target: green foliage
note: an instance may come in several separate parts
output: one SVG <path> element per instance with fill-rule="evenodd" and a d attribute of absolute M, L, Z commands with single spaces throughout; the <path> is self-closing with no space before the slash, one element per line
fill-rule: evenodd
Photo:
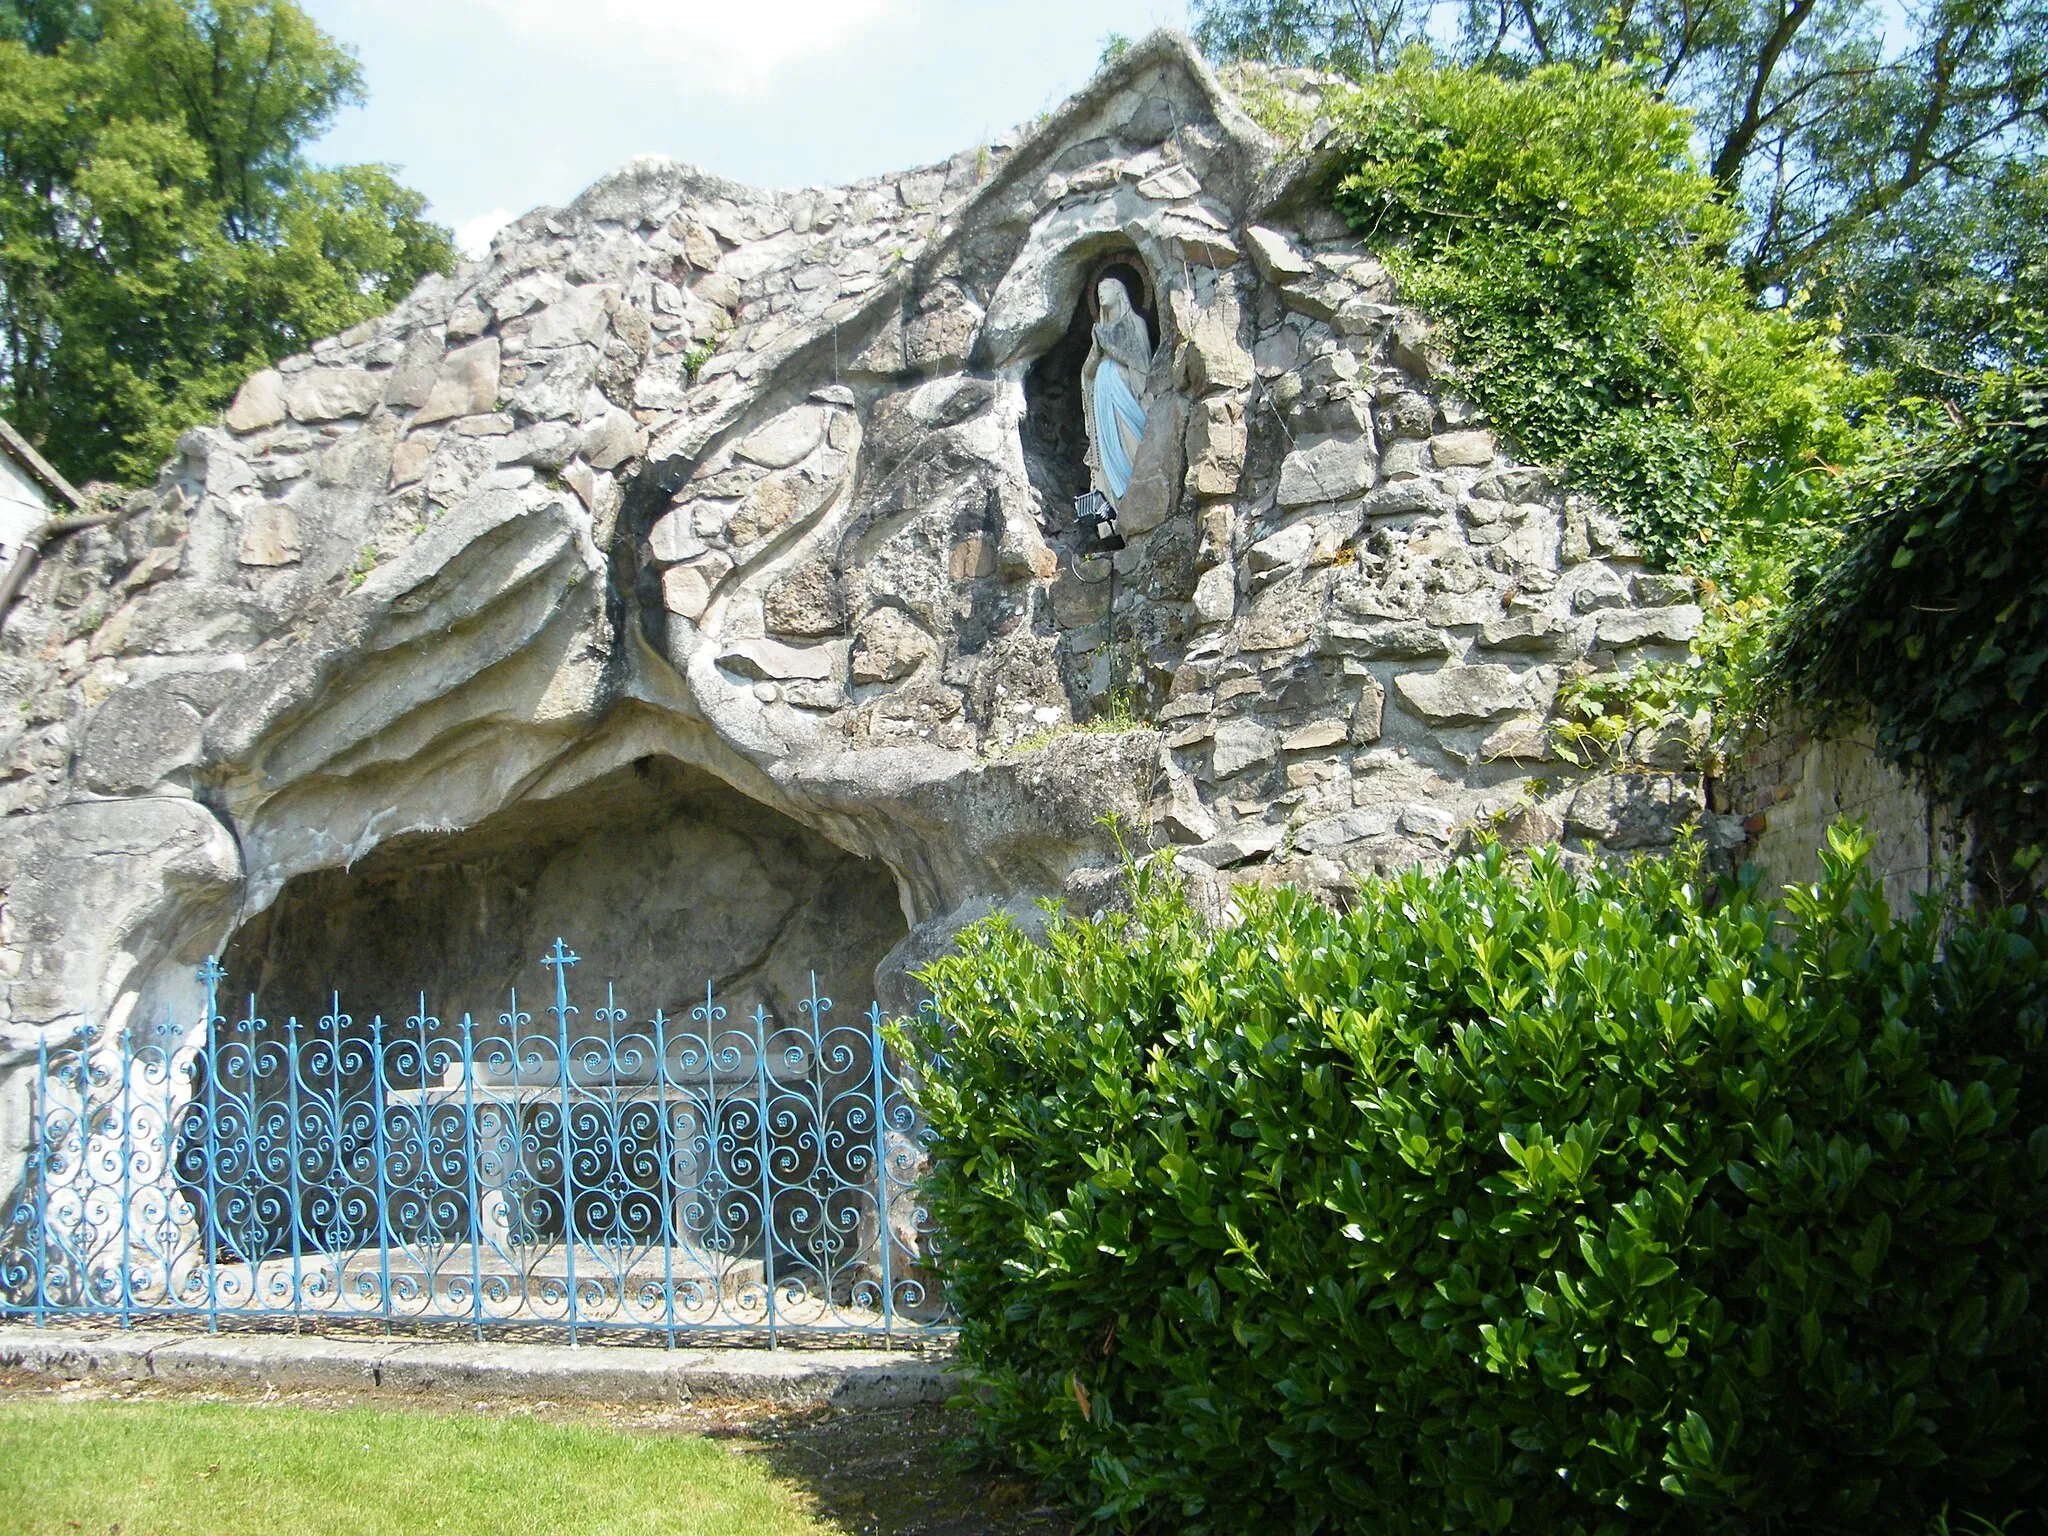
<path fill-rule="evenodd" d="M 1127 54 L 1134 45 L 1133 39 L 1126 34 L 1112 30 L 1104 35 L 1098 61 L 1098 67 L 1105 67 L 1117 61 Z"/>
<path fill-rule="evenodd" d="M 1986 387 L 1972 416 L 1957 414 L 1948 430 L 1917 437 L 1857 478 L 1850 501 L 1857 514 L 1839 553 L 1804 586 L 1785 615 L 1767 663 L 1767 687 L 1823 726 L 1836 716 L 1869 716 L 1880 756 L 1910 768 L 1969 819 L 1980 853 L 1978 873 L 1994 891 L 2020 889 L 2048 846 L 2048 547 L 2048 382 L 2037 376 Z"/>
<path fill-rule="evenodd" d="M 288 0 L 102 0 L 89 6 L 15 4 L 0 41 L 0 407 L 72 478 L 148 479 L 182 429 L 217 412 L 246 373 L 390 307 L 425 273 L 453 264 L 449 233 L 424 218 L 424 200 L 381 165 L 312 169 L 301 150 L 361 88 L 355 59 Z"/>
<path fill-rule="evenodd" d="M 1333 71 L 1353 77 L 1392 66 L 1404 47 L 1421 40 L 1430 7 L 1427 0 L 1205 0 L 1193 0 L 1194 34 L 1202 48 L 1216 58 L 1251 59 L 1294 67 Z"/>
<path fill-rule="evenodd" d="M 1557 693 L 1548 735 L 1557 756 L 1577 767 L 1592 768 L 1615 765 L 1633 732 L 1670 729 L 1702 718 L 1705 728 L 1689 757 L 1711 763 L 1728 732 L 1758 720 L 1764 707 L 1759 675 L 1776 611 L 1771 595 L 1755 594 L 1732 600 L 1711 589 L 1702 593 L 1704 620 L 1685 663 L 1650 662 L 1631 669 L 1566 675 Z"/>
<path fill-rule="evenodd" d="M 1966 289 L 1994 277 L 2015 244 L 2039 249 L 2039 232 L 1989 206 L 2014 179 L 2037 176 L 2048 141 L 2048 11 L 2035 0 L 1933 0 L 1910 6 L 1855 0 L 1762 5 L 1746 0 L 1520 0 L 1514 5 L 1451 4 L 1449 0 L 1193 0 L 1195 35 L 1214 56 L 1333 70 L 1355 78 L 1390 68 L 1414 43 L 1443 48 L 1458 63 L 1511 77 L 1560 63 L 1598 71 L 1620 65 L 1655 94 L 1690 113 L 1703 167 L 1742 216 L 1730 253 L 1753 293 L 1814 294 L 1817 314 L 1844 315 L 1852 333 L 1876 341 L 1888 322 L 1955 275 Z M 1951 315 L 1973 328 L 1948 338 L 1966 353 L 1994 348 L 1995 290 L 1986 288 L 1989 305 Z M 1909 281 L 1904 289 L 1861 280 L 1882 270 Z"/>
<path fill-rule="evenodd" d="M 1825 850 L 1826 878 L 1773 911 L 1754 877 L 1710 899 L 1691 855 L 1579 876 L 1551 853 L 1520 869 L 1494 848 L 1438 874 L 1368 882 L 1342 915 L 1288 889 L 1240 893 L 1240 921 L 1212 933 L 1152 869 L 1135 869 L 1132 916 L 1050 921 L 1039 944 L 1002 919 L 979 924 L 927 972 L 938 1010 L 905 1035 L 926 1064 L 921 1096 L 937 1138 L 927 1188 L 988 1442 L 1112 1529 L 1407 1533 L 1799 1530 L 1918 1533 L 1944 1506 L 1958 1526 L 2032 1504 L 2048 1396 L 2048 980 L 2041 923 L 2017 908 L 1953 927 L 1935 904 L 1897 918 L 1860 866 L 1868 841 L 1839 827 Z"/>
<path fill-rule="evenodd" d="M 1622 73 L 1556 66 L 1518 80 L 1411 59 L 1334 105 L 1343 150 L 1331 190 L 1338 209 L 1390 259 L 1406 301 L 1443 320 L 1461 385 L 1539 461 L 1558 465 L 1623 516 L 1652 556 L 1676 566 L 1742 572 L 1779 528 L 1814 518 L 1819 494 L 1813 471 L 1857 450 L 1852 415 L 1876 397 L 1883 381 L 1852 375 L 1821 328 L 1755 306 L 1721 253 L 1738 228 L 1733 214 L 1689 158 L 1687 116 Z"/>
<path fill-rule="evenodd" d="M 1968 406 L 1987 371 L 2048 370 L 2048 159 L 2008 164 L 1964 187 L 1924 189 L 1877 220 L 1871 237 L 1830 264 L 1817 282 L 1817 302 L 1837 303 L 1847 317 L 1844 340 L 1853 361 L 1893 372 L 1903 391 Z"/>

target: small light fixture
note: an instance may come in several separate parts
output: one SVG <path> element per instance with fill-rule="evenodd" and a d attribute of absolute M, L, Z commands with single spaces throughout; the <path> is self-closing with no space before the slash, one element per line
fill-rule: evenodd
<path fill-rule="evenodd" d="M 1120 531 L 1115 507 L 1101 491 L 1092 490 L 1075 499 L 1075 524 L 1083 557 L 1113 553 L 1126 547 L 1126 542 Z"/>

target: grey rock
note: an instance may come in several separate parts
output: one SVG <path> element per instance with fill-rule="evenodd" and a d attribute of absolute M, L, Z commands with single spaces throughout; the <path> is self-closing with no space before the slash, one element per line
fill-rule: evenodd
<path fill-rule="evenodd" d="M 770 469 L 781 469 L 795 464 L 809 456 L 824 440 L 829 412 L 816 406 L 802 405 L 784 413 L 742 440 L 736 450 L 741 457 Z"/>
<path fill-rule="evenodd" d="M 1439 434 L 1430 440 L 1431 455 L 1438 466 L 1443 468 L 1484 466 L 1493 462 L 1495 453 L 1493 433 L 1482 430 L 1466 430 Z"/>
<path fill-rule="evenodd" d="M 828 645 L 793 647 L 760 636 L 731 642 L 720 653 L 718 664 L 742 676 L 768 681 L 823 680 L 837 676 L 841 668 L 840 649 Z"/>
<path fill-rule="evenodd" d="M 962 300 L 918 315 L 907 324 L 904 331 L 904 355 L 908 367 L 929 373 L 945 372 L 962 367 L 972 354 L 981 326 L 982 315 L 976 307 Z"/>
<path fill-rule="evenodd" d="M 1362 686 L 1361 695 L 1351 710 L 1349 738 L 1354 745 L 1368 745 L 1379 740 L 1383 732 L 1384 689 L 1377 679 L 1368 674 L 1361 680 Z"/>
<path fill-rule="evenodd" d="M 815 559 L 793 568 L 770 587 L 763 600 L 764 623 L 771 633 L 805 637 L 815 637 L 840 633 L 846 626 L 846 607 L 843 583 L 837 570 L 825 560 Z"/>
<path fill-rule="evenodd" d="M 1535 468 L 1512 468 L 1496 470 L 1482 477 L 1473 484 L 1470 494 L 1481 499 L 1515 503 L 1536 501 L 1550 493 L 1553 487 L 1549 476 L 1545 471 Z"/>
<path fill-rule="evenodd" d="M 1315 854 L 1329 854 L 1360 841 L 1389 835 L 1396 830 L 1396 816 L 1389 810 L 1363 807 L 1306 824 L 1293 835 L 1292 843 L 1298 850 Z"/>
<path fill-rule="evenodd" d="M 364 415 L 381 399 L 383 381 L 358 368 L 313 368 L 293 375 L 284 385 L 285 404 L 291 417 L 299 422 L 320 423 Z"/>
<path fill-rule="evenodd" d="M 286 414 L 286 400 L 283 376 L 273 369 L 264 369 L 253 375 L 242 385 L 224 418 L 227 428 L 241 435 L 282 423 Z"/>
<path fill-rule="evenodd" d="M 1456 510 L 1457 502 L 1436 483 L 1425 480 L 1409 480 L 1379 488 L 1364 500 L 1363 509 L 1368 517 L 1383 518 L 1399 516 L 1430 515 L 1448 516 Z"/>
<path fill-rule="evenodd" d="M 1349 738 L 1349 727 L 1342 719 L 1330 719 L 1315 722 L 1287 734 L 1281 742 L 1282 750 L 1289 752 L 1311 751 L 1340 745 Z"/>
<path fill-rule="evenodd" d="M 1285 234 L 1254 224 L 1245 231 L 1253 260 L 1266 282 L 1282 285 L 1310 276 L 1316 269 Z"/>
<path fill-rule="evenodd" d="M 1234 328 L 1225 317 L 1206 310 L 1193 310 L 1183 339 L 1186 349 L 1181 366 L 1184 384 L 1193 394 L 1200 395 L 1216 389 L 1243 389 L 1251 384 L 1254 374 L 1252 358 L 1239 343 Z"/>
<path fill-rule="evenodd" d="M 669 512 L 656 522 L 649 534 L 649 551 L 655 560 L 668 564 L 693 560 L 706 553 L 709 546 L 694 530 L 692 513 L 693 503 Z"/>
<path fill-rule="evenodd" d="M 1696 822 L 1704 807 L 1698 788 L 1691 780 L 1667 774 L 1614 774 L 1587 783 L 1575 791 L 1565 818 L 1566 835 L 1589 838 L 1617 851 L 1670 844 L 1683 828 Z"/>
<path fill-rule="evenodd" d="M 1401 830 L 1413 836 L 1424 837 L 1447 844 L 1453 840 L 1456 818 L 1441 807 L 1426 805 L 1410 805 L 1402 811 L 1399 823 Z"/>
<path fill-rule="evenodd" d="M 1201 190 L 1200 181 L 1183 165 L 1170 165 L 1138 182 L 1137 190 L 1141 196 L 1160 201 L 1175 201 L 1196 196 Z"/>
<path fill-rule="evenodd" d="M 1348 499 L 1372 488 L 1377 478 L 1377 458 L 1369 435 L 1326 439 L 1302 445 L 1288 454 L 1282 465 L 1277 494 L 1278 505 L 1291 508 Z"/>
<path fill-rule="evenodd" d="M 131 684 L 115 692 L 93 713 L 80 753 L 80 772 L 89 788 L 106 795 L 138 795 L 150 791 L 177 770 L 196 763 L 200 755 L 203 715 L 174 678 Z"/>
<path fill-rule="evenodd" d="M 694 620 L 702 616 L 708 607 L 716 586 L 724 573 L 722 569 L 701 562 L 670 567 L 662 576 L 662 593 L 665 610 L 682 618 Z"/>
<path fill-rule="evenodd" d="M 1218 829 L 1216 819 L 1202 803 L 1190 784 L 1183 781 L 1177 784 L 1161 813 L 1160 819 L 1172 841 L 1178 844 L 1197 845 L 1210 843 L 1216 837 Z"/>
<path fill-rule="evenodd" d="M 1217 868 L 1226 868 L 1268 857 L 1281 848 L 1285 840 L 1285 829 L 1276 823 L 1239 824 L 1226 834 L 1202 845 L 1185 850 L 1183 856 Z"/>
<path fill-rule="evenodd" d="M 628 413 L 615 407 L 609 407 L 600 418 L 584 429 L 579 452 L 597 470 L 612 470 L 639 451 L 640 439 L 638 426 Z"/>
<path fill-rule="evenodd" d="M 1236 597 L 1236 573 L 1230 565 L 1220 565 L 1203 573 L 1197 583 L 1192 605 L 1197 619 L 1206 625 L 1228 623 L 1234 613 Z"/>
<path fill-rule="evenodd" d="M 1686 576 L 1652 572 L 1642 572 L 1635 575 L 1633 582 L 1634 597 L 1640 605 L 1651 608 L 1675 606 L 1688 603 L 1695 597 L 1698 585 L 1694 579 Z"/>
<path fill-rule="evenodd" d="M 1646 609 L 1610 609 L 1599 614 L 1596 629 L 1597 644 L 1613 648 L 1650 644 L 1678 646 L 1689 644 L 1698 635 L 1703 611 L 1696 605 L 1687 604 L 1668 608 Z"/>
<path fill-rule="evenodd" d="M 887 607 L 865 617 L 857 629 L 852 652 L 852 678 L 857 684 L 893 683 L 910 675 L 937 655 L 933 638 L 901 610 Z"/>
<path fill-rule="evenodd" d="M 1628 605 L 1629 596 L 1626 584 L 1618 574 L 1604 564 L 1588 563 L 1577 567 L 1571 574 L 1569 589 L 1572 611 L 1582 614 L 1624 608 Z"/>
<path fill-rule="evenodd" d="M 1540 716 L 1513 717 L 1499 725 L 1484 740 L 1480 749 L 1481 761 L 1548 762 L 1557 760 L 1547 724 Z"/>
<path fill-rule="evenodd" d="M 541 421 L 508 435 L 498 455 L 498 462 L 528 465 L 553 472 L 565 468 L 578 454 L 582 445 L 582 433 L 569 423 L 561 421 Z"/>
<path fill-rule="evenodd" d="M 1410 621 L 1360 623 L 1332 620 L 1319 637 L 1318 648 L 1321 654 L 1392 660 L 1417 660 L 1449 655 L 1450 643 L 1440 629 L 1426 623 Z"/>
<path fill-rule="evenodd" d="M 1395 690 L 1404 705 L 1428 721 L 1441 725 L 1481 723 L 1511 712 L 1526 702 L 1528 695 L 1520 676 L 1506 665 L 1482 664 L 1471 666 L 1449 665 L 1430 672 L 1408 672 L 1395 677 Z"/>
<path fill-rule="evenodd" d="M 1273 761 L 1278 753 L 1279 735 L 1271 729 L 1246 720 L 1229 720 L 1216 727 L 1210 770 L 1219 778 L 1232 776 L 1248 768 Z"/>
<path fill-rule="evenodd" d="M 1482 626 L 1478 643 L 1488 649 L 1516 652 L 1555 653 L 1570 648 L 1573 627 L 1557 615 L 1537 610 L 1519 610 L 1488 621 Z"/>
<path fill-rule="evenodd" d="M 248 515 L 238 559 L 241 565 L 255 567 L 273 567 L 296 563 L 301 558 L 303 543 L 297 515 L 293 508 L 281 503 L 265 502 L 254 508 Z"/>
<path fill-rule="evenodd" d="M 1282 530 L 1254 544 L 1249 553 L 1250 568 L 1256 573 L 1297 566 L 1305 562 L 1316 541 L 1318 530 L 1312 522 L 1302 522 Z"/>
<path fill-rule="evenodd" d="M 426 424 L 494 411 L 499 403 L 501 350 L 497 337 L 488 337 L 450 352 L 444 359 L 432 389 L 414 417 L 415 424 Z"/>
<path fill-rule="evenodd" d="M 1234 495 L 1242 478 L 1247 439 L 1242 403 L 1236 397 L 1222 396 L 1200 401 L 1191 415 L 1188 433 L 1187 489 L 1194 495 L 1204 498 Z"/>
<path fill-rule="evenodd" d="M 1391 351 L 1396 363 L 1417 379 L 1427 380 L 1438 370 L 1430 347 L 1431 332 L 1426 322 L 1411 319 L 1403 321 L 1394 328 L 1391 338 Z"/>

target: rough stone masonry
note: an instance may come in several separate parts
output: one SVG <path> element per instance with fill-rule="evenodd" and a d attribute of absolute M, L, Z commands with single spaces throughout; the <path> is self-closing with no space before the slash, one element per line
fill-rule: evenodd
<path fill-rule="evenodd" d="M 1156 35 L 1038 125 L 925 169 L 841 188 L 767 193 L 652 157 L 506 229 L 487 258 L 425 281 L 399 308 L 248 379 L 218 425 L 194 429 L 122 523 L 64 546 L 5 624 L 0 681 L 9 702 L 0 786 L 2 1187 L 18 1176 L 25 1074 L 38 1040 L 197 1012 L 192 965 L 240 935 L 262 974 L 294 972 L 279 912 L 375 911 L 372 950 L 446 960 L 508 910 L 593 952 L 654 884 L 682 893 L 638 942 L 643 971 L 731 929 L 731 973 L 764 964 L 790 922 L 901 1007 L 914 969 L 968 919 L 1059 895 L 1085 908 L 1114 894 L 1113 813 L 1135 842 L 1169 847 L 1209 902 L 1240 881 L 1295 880 L 1336 895 L 1358 873 L 1442 862 L 1478 827 L 1623 851 L 1665 844 L 1703 809 L 1683 732 L 1648 732 L 1623 770 L 1586 775 L 1554 759 L 1545 723 L 1567 669 L 1683 655 L 1700 619 L 1688 581 L 1646 569 L 1610 517 L 1524 462 L 1444 380 L 1424 323 L 1318 195 L 1319 162 L 1283 156 L 1182 39 Z M 1119 262 L 1154 345 L 1145 422 L 1113 567 L 1075 552 L 1072 499 L 1088 488 L 1080 381 L 1093 277 Z M 635 848 L 635 884 L 605 883 L 638 818 L 667 816 L 664 784 L 701 801 L 723 864 L 673 828 Z M 555 837 L 580 873 L 470 876 Z M 788 916 L 738 922 L 751 891 Z M 1115 699 L 1139 725 L 1092 730 Z"/>

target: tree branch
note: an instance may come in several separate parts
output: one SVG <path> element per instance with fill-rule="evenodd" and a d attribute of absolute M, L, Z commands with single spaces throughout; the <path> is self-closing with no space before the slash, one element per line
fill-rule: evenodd
<path fill-rule="evenodd" d="M 1762 127 L 1763 100 L 1781 57 L 1817 7 L 1818 0 L 1794 0 L 1789 8 L 1781 8 L 1777 23 L 1760 51 L 1741 117 L 1711 162 L 1710 173 L 1723 188 L 1733 189 Z"/>

